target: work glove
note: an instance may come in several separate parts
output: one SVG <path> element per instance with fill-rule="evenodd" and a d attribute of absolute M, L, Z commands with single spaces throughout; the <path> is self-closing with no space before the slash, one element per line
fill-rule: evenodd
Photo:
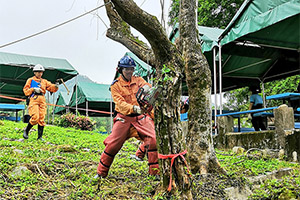
<path fill-rule="evenodd" d="M 37 87 L 35 87 L 34 90 L 34 92 L 39 94 L 40 92 L 41 94 L 41 88 Z"/>
<path fill-rule="evenodd" d="M 252 118 L 251 114 L 248 114 L 248 119 L 251 120 Z"/>
<path fill-rule="evenodd" d="M 145 90 L 142 92 L 146 93 L 150 90 L 150 86 L 146 84 L 146 86 L 145 84 L 142 88 Z"/>
<path fill-rule="evenodd" d="M 140 107 L 135 105 L 133 107 L 133 111 L 138 114 L 142 114 L 142 111 Z"/>

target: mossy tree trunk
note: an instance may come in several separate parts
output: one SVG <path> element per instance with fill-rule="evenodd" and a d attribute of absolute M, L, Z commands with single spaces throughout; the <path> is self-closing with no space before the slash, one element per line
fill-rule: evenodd
<path fill-rule="evenodd" d="M 110 20 L 110 27 L 107 32 L 107 37 L 121 43 L 141 59 L 148 62 L 151 66 L 156 68 L 156 72 L 154 85 L 160 84 L 163 88 L 162 95 L 156 103 L 155 110 L 155 121 L 157 140 L 158 152 L 165 155 L 182 153 L 187 147 L 187 142 L 192 148 L 196 148 L 198 152 L 188 151 L 187 155 L 191 156 L 192 164 L 200 165 L 206 170 L 199 170 L 203 173 L 209 171 L 209 168 L 218 168 L 213 164 L 217 164 L 214 154 L 212 139 L 210 133 L 211 129 L 210 90 L 211 84 L 210 71 L 206 59 L 201 53 L 201 47 L 198 40 L 198 36 L 196 21 L 196 0 L 190 1 L 182 1 L 183 12 L 181 18 L 180 28 L 184 30 L 184 34 L 181 38 L 182 47 L 177 48 L 169 41 L 164 29 L 156 18 L 141 9 L 131 0 L 111 0 L 113 2 L 106 5 L 107 14 Z M 179 191 L 178 195 L 183 199 L 192 199 L 190 181 L 188 175 L 185 170 L 185 164 L 179 156 L 175 161 L 173 167 L 173 188 L 172 193 Z M 190 96 L 189 126 L 190 130 L 186 138 L 183 133 L 180 121 L 179 106 L 180 108 L 181 85 L 185 70 L 186 73 Z M 160 168 L 162 175 L 162 187 L 165 191 L 169 184 L 170 170 L 170 159 L 160 160 Z M 134 28 L 142 34 L 150 43 L 151 47 L 137 38 L 133 36 L 130 30 L 130 26 Z M 189 11 L 195 13 L 190 16 Z M 181 54 L 179 48 L 183 50 Z M 105 0 L 106 4 L 109 0 Z M 200 115 L 197 119 L 196 115 Z"/>
<path fill-rule="evenodd" d="M 211 107 L 211 72 L 207 61 L 201 50 L 201 45 L 199 39 L 197 20 L 197 0 L 181 0 L 180 9 L 180 18 L 179 22 L 180 38 L 179 42 L 182 47 L 182 55 L 184 59 L 186 80 L 189 93 L 189 106 L 190 104 L 188 115 L 188 132 L 186 136 L 187 145 L 189 150 L 189 158 L 193 173 L 205 174 L 209 172 L 216 171 L 224 172 L 217 160 L 213 145 L 212 134 L 212 127 L 211 118 L 212 114 Z"/>

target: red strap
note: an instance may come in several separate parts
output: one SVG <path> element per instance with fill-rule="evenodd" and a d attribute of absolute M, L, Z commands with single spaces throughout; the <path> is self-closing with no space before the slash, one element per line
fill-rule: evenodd
<path fill-rule="evenodd" d="M 171 158 L 170 174 L 170 180 L 169 184 L 168 191 L 171 191 L 172 187 L 172 166 L 174 162 L 175 158 L 177 158 L 179 156 L 182 158 L 187 168 L 187 173 L 188 171 L 189 176 L 191 176 L 190 173 L 189 168 L 187 162 L 184 157 L 183 154 L 184 156 L 187 152 L 187 150 L 184 151 L 178 154 L 172 154 L 166 155 L 158 154 L 158 158 L 160 159 L 164 159 Z"/>

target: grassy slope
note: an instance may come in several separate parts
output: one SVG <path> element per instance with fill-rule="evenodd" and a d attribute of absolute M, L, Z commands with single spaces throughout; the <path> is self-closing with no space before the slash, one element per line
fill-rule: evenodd
<path fill-rule="evenodd" d="M 0 199 L 86 199 L 152 199 L 155 192 L 160 182 L 148 176 L 148 169 L 147 162 L 138 162 L 130 159 L 130 154 L 134 154 L 138 146 L 138 142 L 132 139 L 125 143 L 119 154 L 117 154 L 107 179 L 102 179 L 99 185 L 89 181 L 95 175 L 100 155 L 104 148 L 103 141 L 106 136 L 97 133 L 77 130 L 70 128 L 63 128 L 51 126 L 46 126 L 44 135 L 45 143 L 36 140 L 37 135 L 37 131 L 32 131 L 28 140 L 22 141 L 23 128 L 27 125 L 26 124 L 7 121 L 0 121 Z M 276 160 L 248 159 L 246 157 L 230 156 L 217 154 L 223 167 L 228 171 L 228 176 L 206 176 L 194 175 L 192 179 L 193 183 L 193 193 L 195 199 L 220 199 L 224 198 L 224 193 L 223 189 L 227 187 L 247 184 L 245 176 L 252 176 L 286 167 L 291 167 L 297 170 L 283 181 L 276 181 L 272 180 L 264 186 L 262 190 L 253 195 L 252 199 L 271 199 L 278 196 L 286 188 L 290 189 L 300 199 L 300 191 L 299 187 L 300 183 L 299 172 L 299 164 L 292 164 Z M 29 169 L 28 173 L 22 176 L 11 176 L 11 173 L 16 166 L 25 166 Z M 274 187 L 276 192 L 265 192 L 266 189 L 274 191 Z M 64 152 L 68 150 L 76 152 Z M 22 149 L 23 153 L 17 152 Z"/>

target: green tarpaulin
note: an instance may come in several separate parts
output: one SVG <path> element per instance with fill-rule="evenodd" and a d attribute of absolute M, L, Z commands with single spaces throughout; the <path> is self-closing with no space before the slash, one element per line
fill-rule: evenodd
<path fill-rule="evenodd" d="M 300 0 L 254 0 L 250 1 L 246 0 L 243 4 L 233 19 L 221 35 L 219 41 L 222 45 L 222 67 L 223 91 L 250 85 L 256 85 L 262 82 L 266 82 L 298 74 L 300 73 L 299 57 L 300 43 Z"/>
<path fill-rule="evenodd" d="M 48 80 L 54 83 L 56 80 L 62 78 L 65 82 L 78 74 L 78 73 L 69 62 L 64 59 L 50 58 L 23 55 L 10 53 L 0 52 L 0 94 L 5 95 L 24 98 L 23 90 L 22 90 L 28 78 L 33 76 L 32 67 L 37 64 L 42 64 L 46 70 L 43 76 Z M 9 100 L 6 100 L 0 98 L 0 102 L 5 102 Z"/>
<path fill-rule="evenodd" d="M 7 96 L 15 98 L 21 98 L 21 99 L 25 97 L 23 91 L 23 86 L 19 85 L 9 84 L 2 82 L 0 82 L 0 95 Z M 3 98 L 0 97 L 0 103 L 18 103 L 21 101 L 9 99 Z"/>
<path fill-rule="evenodd" d="M 222 91 L 226 91 L 246 86 L 256 85 L 262 82 L 266 82 L 298 74 L 300 73 L 299 57 L 300 47 L 300 0 L 246 0 L 231 21 L 225 30 L 221 30 L 204 27 L 199 26 L 200 39 L 202 40 L 202 49 L 210 66 L 213 80 L 213 47 L 216 47 L 219 42 L 222 46 L 221 50 L 222 72 Z M 178 30 L 176 26 L 170 36 L 170 40 L 174 42 L 179 35 Z M 218 65 L 219 58 L 218 47 L 216 53 L 216 64 Z M 219 78 L 219 69 L 217 69 L 217 75 Z M 213 85 L 212 91 L 215 90 Z"/>
<path fill-rule="evenodd" d="M 282 48 L 283 47 L 295 50 L 299 50 L 299 36 L 300 26 L 299 22 L 300 4 L 300 0 L 255 0 L 251 1 L 247 0 L 243 4 L 239 10 L 220 37 L 222 45 L 226 44 L 235 40 L 249 40 L 257 44 L 265 44 L 274 47 Z"/>
<path fill-rule="evenodd" d="M 62 114 L 66 113 L 66 108 L 67 107 L 68 107 L 71 96 L 71 94 L 67 95 L 69 94 L 66 92 L 59 92 L 58 99 L 57 97 L 56 105 L 65 106 L 66 106 L 66 107 L 55 107 L 54 112 L 56 114 Z"/>
<path fill-rule="evenodd" d="M 78 108 L 89 109 L 101 111 L 105 111 L 106 113 L 94 112 L 89 112 L 88 115 L 91 116 L 105 116 L 109 117 L 111 115 L 107 113 L 111 111 L 110 107 L 111 103 L 111 94 L 109 90 L 110 85 L 86 82 L 79 82 L 77 88 L 77 102 Z M 74 85 L 74 88 L 73 92 L 69 105 L 71 108 L 72 112 L 76 106 L 76 90 Z M 86 110 L 79 110 L 80 113 L 84 115 L 86 114 Z M 112 110 L 113 112 L 114 110 L 114 104 Z"/>
<path fill-rule="evenodd" d="M 211 51 L 213 47 L 218 45 L 218 39 L 221 34 L 224 30 L 224 29 L 215 28 L 203 26 L 198 26 L 199 36 L 201 40 L 201 44 L 202 50 L 203 53 Z M 171 33 L 169 37 L 170 41 L 174 43 L 175 43 L 175 41 L 179 36 L 179 29 L 178 24 L 176 24 Z"/>

